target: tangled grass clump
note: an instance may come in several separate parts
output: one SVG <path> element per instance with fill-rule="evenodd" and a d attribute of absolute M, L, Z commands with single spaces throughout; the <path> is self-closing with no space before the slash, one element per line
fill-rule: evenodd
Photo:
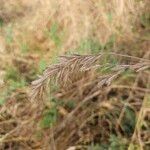
<path fill-rule="evenodd" d="M 137 102 L 133 98 L 135 97 L 134 92 L 138 95 L 138 91 L 142 93 L 142 97 L 144 98 L 143 102 L 142 101 L 137 105 L 141 105 L 140 111 L 143 111 L 142 104 L 148 101 L 146 92 L 149 96 L 150 91 L 145 84 L 150 82 L 146 72 L 146 70 L 150 68 L 150 63 L 149 59 L 140 58 L 131 56 L 114 53 L 111 53 L 101 53 L 97 55 L 83 55 L 63 56 L 58 64 L 49 66 L 40 78 L 32 83 L 32 90 L 34 98 L 40 97 L 40 101 L 42 100 L 41 93 L 43 94 L 45 88 L 45 91 L 50 91 L 50 89 L 46 89 L 46 84 L 50 86 L 50 80 L 53 79 L 59 85 L 60 93 L 62 93 L 55 96 L 59 99 L 69 98 L 73 101 L 78 101 L 78 105 L 70 112 L 64 115 L 66 116 L 55 131 L 54 135 L 58 136 L 58 139 L 61 139 L 61 135 L 65 134 L 69 129 L 68 126 L 72 126 L 72 122 L 78 122 L 78 120 L 83 121 L 79 123 L 76 128 L 72 127 L 70 130 L 73 135 L 68 135 L 68 143 L 70 139 L 69 137 L 75 135 L 76 130 L 80 130 L 85 127 L 88 128 L 88 123 L 93 120 L 95 123 L 95 117 L 100 118 L 105 122 L 109 124 L 111 123 L 115 131 L 114 133 L 107 133 L 104 125 L 100 124 L 95 126 L 101 126 L 101 128 L 105 128 L 99 134 L 94 136 L 103 136 L 104 140 L 106 140 L 104 137 L 110 138 L 110 135 L 117 134 L 117 137 L 123 134 L 129 138 L 132 134 L 136 134 L 136 120 L 131 120 L 137 116 L 139 110 L 133 104 Z M 113 80 L 120 78 L 125 75 L 129 71 L 139 74 L 138 75 L 134 75 L 136 79 L 133 84 L 129 85 L 116 85 L 112 84 Z M 111 90 L 113 93 L 114 89 L 117 97 L 117 91 L 122 89 L 127 90 L 128 96 L 125 100 L 127 102 L 117 101 L 111 100 L 113 96 L 111 98 Z M 138 82 L 140 82 L 142 73 L 147 75 L 146 76 L 147 83 L 144 80 L 143 83 L 144 87 L 138 87 L 140 86 Z M 127 140 L 125 144 L 126 149 L 129 145 L 129 148 L 133 146 L 134 147 L 133 141 L 129 144 Z M 92 130 L 88 138 L 92 138 L 87 140 L 93 142 L 94 139 L 92 137 L 93 131 Z M 102 97 L 106 94 L 109 97 L 110 94 L 110 100 L 103 100 Z M 97 103 L 100 108 L 97 108 L 97 106 L 92 105 L 93 101 Z M 119 97 L 123 99 L 124 92 L 121 92 Z M 110 91 L 108 93 L 103 95 L 102 91 L 106 91 Z M 130 104 L 130 100 L 135 102 L 132 104 Z M 62 141 L 58 142 L 61 146 Z M 106 120 L 107 116 L 109 121 L 107 122 Z M 119 61 L 118 57 L 122 57 Z M 95 132 L 98 132 L 96 127 Z M 92 112 L 95 114 L 88 114 Z M 116 121 L 111 120 L 115 118 Z M 144 147 L 141 144 L 140 147 Z M 133 139 L 132 140 L 135 140 L 133 135 Z M 84 141 L 85 136 L 82 140 Z M 61 110 L 59 107 L 60 111 L 61 114 Z M 83 116 L 81 115 L 83 112 Z M 103 120 L 102 118 L 106 118 Z M 65 136 L 64 138 L 67 140 Z M 127 64 L 124 63 L 127 62 Z"/>
<path fill-rule="evenodd" d="M 149 98 L 150 92 L 149 85 L 150 81 L 149 74 L 150 63 L 149 59 L 149 53 L 143 58 L 136 57 L 115 53 L 101 53 L 97 55 L 83 55 L 61 56 L 59 64 L 50 65 L 38 79 L 32 82 L 32 91 L 30 91 L 30 97 L 33 101 L 29 101 L 26 93 L 19 93 L 24 97 L 22 103 L 19 99 L 15 101 L 10 99 L 1 109 L 1 123 L 0 123 L 2 135 L 0 139 L 0 143 L 3 150 L 7 147 L 25 149 L 51 149 L 51 150 L 72 148 L 77 149 L 86 149 L 98 147 L 100 149 L 109 148 L 114 149 L 119 147 L 126 150 L 127 148 L 131 150 L 136 148 L 145 149 L 149 148 L 149 124 Z"/>

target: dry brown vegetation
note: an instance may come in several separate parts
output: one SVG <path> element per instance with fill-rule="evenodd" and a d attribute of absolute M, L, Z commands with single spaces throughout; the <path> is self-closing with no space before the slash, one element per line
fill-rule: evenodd
<path fill-rule="evenodd" d="M 150 41 L 149 43 L 150 19 L 149 0 L 89 0 L 85 1 L 79 0 L 34 0 L 30 1 L 24 0 L 0 0 L 0 58 L 1 62 L 0 69 L 0 149 L 25 150 L 84 150 L 149 150 L 150 146 Z"/>

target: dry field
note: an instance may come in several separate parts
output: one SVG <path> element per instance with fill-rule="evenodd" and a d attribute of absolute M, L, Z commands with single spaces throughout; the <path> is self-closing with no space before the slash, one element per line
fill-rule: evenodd
<path fill-rule="evenodd" d="M 29 0 L 0 0 L 0 106 L 0 150 L 150 150 L 150 0 Z"/>

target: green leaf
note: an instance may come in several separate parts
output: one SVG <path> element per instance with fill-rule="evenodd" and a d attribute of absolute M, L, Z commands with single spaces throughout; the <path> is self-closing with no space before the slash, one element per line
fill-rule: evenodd
<path fill-rule="evenodd" d="M 23 79 L 19 81 L 10 80 L 9 82 L 10 86 L 9 89 L 12 91 L 16 89 L 25 87 L 26 85 L 26 81 Z"/>
<path fill-rule="evenodd" d="M 52 127 L 55 122 L 56 124 L 58 113 L 56 107 L 55 106 L 53 107 L 49 110 L 44 113 L 44 116 L 40 123 L 40 126 L 43 128 L 47 128 Z"/>
<path fill-rule="evenodd" d="M 113 16 L 111 12 L 107 14 L 108 20 L 110 23 L 112 22 L 113 18 Z"/>
<path fill-rule="evenodd" d="M 17 69 L 13 67 L 8 67 L 7 71 L 6 72 L 5 79 L 7 80 L 11 80 L 18 81 L 20 78 L 19 73 Z"/>
<path fill-rule="evenodd" d="M 41 59 L 39 63 L 39 69 L 40 73 L 44 71 L 45 70 L 47 66 L 47 62 L 43 59 Z"/>
<path fill-rule="evenodd" d="M 27 43 L 22 43 L 20 46 L 21 52 L 23 53 L 27 53 L 29 51 L 29 47 Z"/>
<path fill-rule="evenodd" d="M 64 33 L 59 31 L 59 27 L 58 22 L 57 24 L 56 22 L 52 24 L 50 30 L 48 30 L 47 34 L 54 42 L 57 47 L 60 47 L 62 43 L 62 39 L 61 41 L 63 34 Z"/>
<path fill-rule="evenodd" d="M 65 104 L 71 109 L 75 108 L 76 104 L 75 101 L 69 101 Z"/>
<path fill-rule="evenodd" d="M 105 44 L 104 48 L 105 50 L 109 50 L 113 48 L 116 40 L 116 35 L 114 34 L 112 34 L 109 39 L 107 43 Z"/>
<path fill-rule="evenodd" d="M 6 30 L 6 42 L 9 44 L 13 42 L 13 29 L 12 25 L 9 25 Z"/>
<path fill-rule="evenodd" d="M 93 144 L 89 145 L 87 150 L 108 150 L 106 149 L 105 148 L 105 147 L 101 145 L 97 144 L 95 144 L 91 143 Z"/>
<path fill-rule="evenodd" d="M 79 46 L 79 47 L 76 48 L 76 51 L 80 53 L 78 54 L 84 54 L 89 52 L 90 53 L 95 54 L 99 53 L 102 48 L 101 44 L 96 40 L 92 39 L 89 38 L 89 39 L 82 40 Z"/>
<path fill-rule="evenodd" d="M 5 100 L 2 96 L 0 99 L 0 106 L 4 104 L 5 102 Z"/>
<path fill-rule="evenodd" d="M 150 28 L 150 13 L 144 13 L 141 17 L 141 24 L 146 28 Z"/>
<path fill-rule="evenodd" d="M 126 150 L 128 145 L 127 142 L 127 140 L 123 138 L 119 137 L 118 137 L 115 135 L 110 135 L 109 143 L 110 142 L 109 150 L 117 150 L 115 149 L 120 150 Z"/>
<path fill-rule="evenodd" d="M 126 135 L 131 136 L 134 131 L 135 126 L 136 122 L 136 115 L 134 111 L 128 106 L 126 106 L 125 112 L 123 120 L 121 124 L 122 128 L 124 131 Z"/>
<path fill-rule="evenodd" d="M 4 27 L 3 26 L 4 23 L 2 18 L 0 18 L 0 27 Z"/>

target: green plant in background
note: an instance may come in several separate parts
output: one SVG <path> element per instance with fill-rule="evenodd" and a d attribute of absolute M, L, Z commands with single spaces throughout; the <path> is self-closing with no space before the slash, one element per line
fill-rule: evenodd
<path fill-rule="evenodd" d="M 89 53 L 93 54 L 97 54 L 102 51 L 105 51 L 106 53 L 106 50 L 109 51 L 113 48 L 116 40 L 116 36 L 115 35 L 111 35 L 107 43 L 106 41 L 106 44 L 101 44 L 97 39 L 93 39 L 89 38 L 81 41 L 79 45 L 74 51 L 74 52 L 78 52 L 80 54 L 89 54 Z"/>
<path fill-rule="evenodd" d="M 18 82 L 19 83 L 15 83 L 18 81 L 19 77 L 17 76 L 18 74 L 17 70 L 15 68 L 9 67 L 8 67 L 6 71 L 5 79 L 4 79 L 7 83 L 8 84 L 7 89 L 4 89 L 0 94 L 0 105 L 3 105 L 5 102 L 8 96 L 8 94 L 9 96 L 11 92 L 18 87 L 20 83 Z"/>
<path fill-rule="evenodd" d="M 0 16 L 0 28 L 3 27 L 4 22 L 2 18 Z"/>
<path fill-rule="evenodd" d="M 12 67 L 8 66 L 10 67 L 7 67 L 6 72 L 4 79 L 7 88 L 2 89 L 4 90 L 0 93 L 0 99 L 1 99 L 0 101 L 6 102 L 5 101 L 7 98 L 8 97 L 13 93 L 11 92 L 15 92 L 16 89 L 19 89 L 25 87 L 27 84 L 26 80 L 22 77 L 17 69 L 17 68 L 10 66 Z"/>
<path fill-rule="evenodd" d="M 104 145 L 98 144 L 96 144 L 92 143 L 92 144 L 88 146 L 87 150 L 108 150 L 108 147 Z"/>
<path fill-rule="evenodd" d="M 20 44 L 20 47 L 21 51 L 23 54 L 29 52 L 29 47 L 27 43 L 25 42 L 24 42 Z"/>
<path fill-rule="evenodd" d="M 5 98 L 1 97 L 1 94 L 0 97 L 0 106 L 4 104 L 5 102 Z"/>
<path fill-rule="evenodd" d="M 51 108 L 44 111 L 42 120 L 40 122 L 40 127 L 43 128 L 48 128 L 53 126 L 53 124 L 55 124 L 57 120 L 58 114 L 57 106 L 54 102 L 53 105 Z"/>
<path fill-rule="evenodd" d="M 44 115 L 40 123 L 40 126 L 43 128 L 47 128 L 52 127 L 55 122 L 57 121 L 57 117 L 58 113 L 56 108 L 54 107 L 50 108 L 50 109 L 45 111 L 44 114 Z"/>
<path fill-rule="evenodd" d="M 3 105 L 6 101 L 7 99 L 11 94 L 13 92 L 17 89 L 18 89 L 22 88 L 26 86 L 26 81 L 23 79 L 22 79 L 18 81 L 13 80 L 9 79 L 11 80 L 7 80 L 8 84 L 7 89 L 4 89 L 0 94 L 0 105 Z"/>
<path fill-rule="evenodd" d="M 124 139 L 120 137 L 114 136 L 116 135 L 111 135 L 109 140 L 110 144 L 108 150 L 126 150 L 128 147 L 128 143 L 127 145 L 128 141 L 127 139 Z"/>
<path fill-rule="evenodd" d="M 113 15 L 110 11 L 108 14 L 107 12 L 107 15 L 109 23 L 111 23 L 113 19 Z"/>
<path fill-rule="evenodd" d="M 60 47 L 62 44 L 62 38 L 64 34 L 63 31 L 59 31 L 59 24 L 55 22 L 55 23 L 52 24 L 49 30 L 46 31 L 46 35 L 51 38 L 54 42 L 56 46 L 56 47 Z"/>
<path fill-rule="evenodd" d="M 40 74 L 41 73 L 46 69 L 47 65 L 47 61 L 43 59 L 41 59 L 39 63 L 39 68 L 38 66 L 39 69 Z"/>
<path fill-rule="evenodd" d="M 135 77 L 135 72 L 132 70 L 131 70 L 128 69 L 124 71 L 123 76 L 124 78 Z"/>
<path fill-rule="evenodd" d="M 12 80 L 8 83 L 10 84 L 10 88 L 8 88 L 12 91 L 19 88 L 22 88 L 26 86 L 26 81 L 23 79 L 19 80 L 21 81 L 14 81 Z"/>
<path fill-rule="evenodd" d="M 116 40 L 116 36 L 117 35 L 113 34 L 109 37 L 109 39 L 104 46 L 103 50 L 106 50 L 104 51 L 108 50 L 108 51 L 112 50 L 113 46 L 114 47 Z"/>
<path fill-rule="evenodd" d="M 13 27 L 11 23 L 6 29 L 6 42 L 9 44 L 13 42 Z"/>
<path fill-rule="evenodd" d="M 14 67 L 8 67 L 7 71 L 6 72 L 5 79 L 6 83 L 7 81 L 8 87 L 7 91 L 10 92 L 15 90 L 19 88 L 24 88 L 22 87 L 26 86 L 27 82 L 26 81 L 20 74 L 18 70 Z"/>
<path fill-rule="evenodd" d="M 17 83 L 17 82 L 21 84 L 25 82 L 17 68 L 13 67 L 8 67 L 6 71 L 5 80 L 11 83 Z"/>
<path fill-rule="evenodd" d="M 76 102 L 71 100 L 67 102 L 66 105 L 68 107 L 70 108 L 68 109 L 74 109 L 76 105 Z"/>
<path fill-rule="evenodd" d="M 19 73 L 17 69 L 13 67 L 8 67 L 6 71 L 5 80 L 15 80 L 15 81 L 19 80 L 20 76 L 19 78 L 18 74 Z"/>
<path fill-rule="evenodd" d="M 103 143 L 96 144 L 92 143 L 92 144 L 88 146 L 88 150 L 126 150 L 128 147 L 128 140 L 124 138 L 120 137 L 118 137 L 115 135 L 110 135 L 109 142 L 105 144 Z"/>
<path fill-rule="evenodd" d="M 92 39 L 84 39 L 86 40 L 82 40 L 80 44 L 76 49 L 75 51 L 76 51 L 80 54 L 84 54 L 87 53 L 85 54 L 90 53 L 95 54 L 99 53 L 102 48 L 101 44 L 96 40 Z"/>
<path fill-rule="evenodd" d="M 43 116 L 40 122 L 40 127 L 43 128 L 50 128 L 55 124 L 57 120 L 59 115 L 58 112 L 58 107 L 60 106 L 64 106 L 62 107 L 66 106 L 70 109 L 73 109 L 75 106 L 76 105 L 75 102 L 71 101 L 67 102 L 67 103 L 62 100 L 54 98 L 55 97 L 50 96 L 50 98 L 49 96 L 50 100 L 49 102 L 51 106 L 51 108 L 45 110 L 43 114 Z"/>
<path fill-rule="evenodd" d="M 141 17 L 141 24 L 146 28 L 150 28 L 150 13 L 148 12 L 149 13 L 144 13 Z"/>
<path fill-rule="evenodd" d="M 0 94 L 0 105 L 3 105 L 5 102 L 7 94 L 7 91 L 2 91 Z"/>
<path fill-rule="evenodd" d="M 146 13 L 144 13 L 140 18 L 142 27 L 146 29 L 147 30 L 149 30 L 150 28 L 150 13 L 148 12 Z M 150 37 L 149 31 L 148 33 L 147 31 L 145 32 L 144 33 L 140 38 L 142 40 L 144 40 L 149 41 Z"/>
<path fill-rule="evenodd" d="M 125 107 L 125 112 L 124 117 L 121 123 L 122 128 L 124 132 L 127 136 L 131 136 L 133 134 L 136 122 L 136 115 L 134 111 L 135 110 L 133 110 L 128 106 Z"/>

